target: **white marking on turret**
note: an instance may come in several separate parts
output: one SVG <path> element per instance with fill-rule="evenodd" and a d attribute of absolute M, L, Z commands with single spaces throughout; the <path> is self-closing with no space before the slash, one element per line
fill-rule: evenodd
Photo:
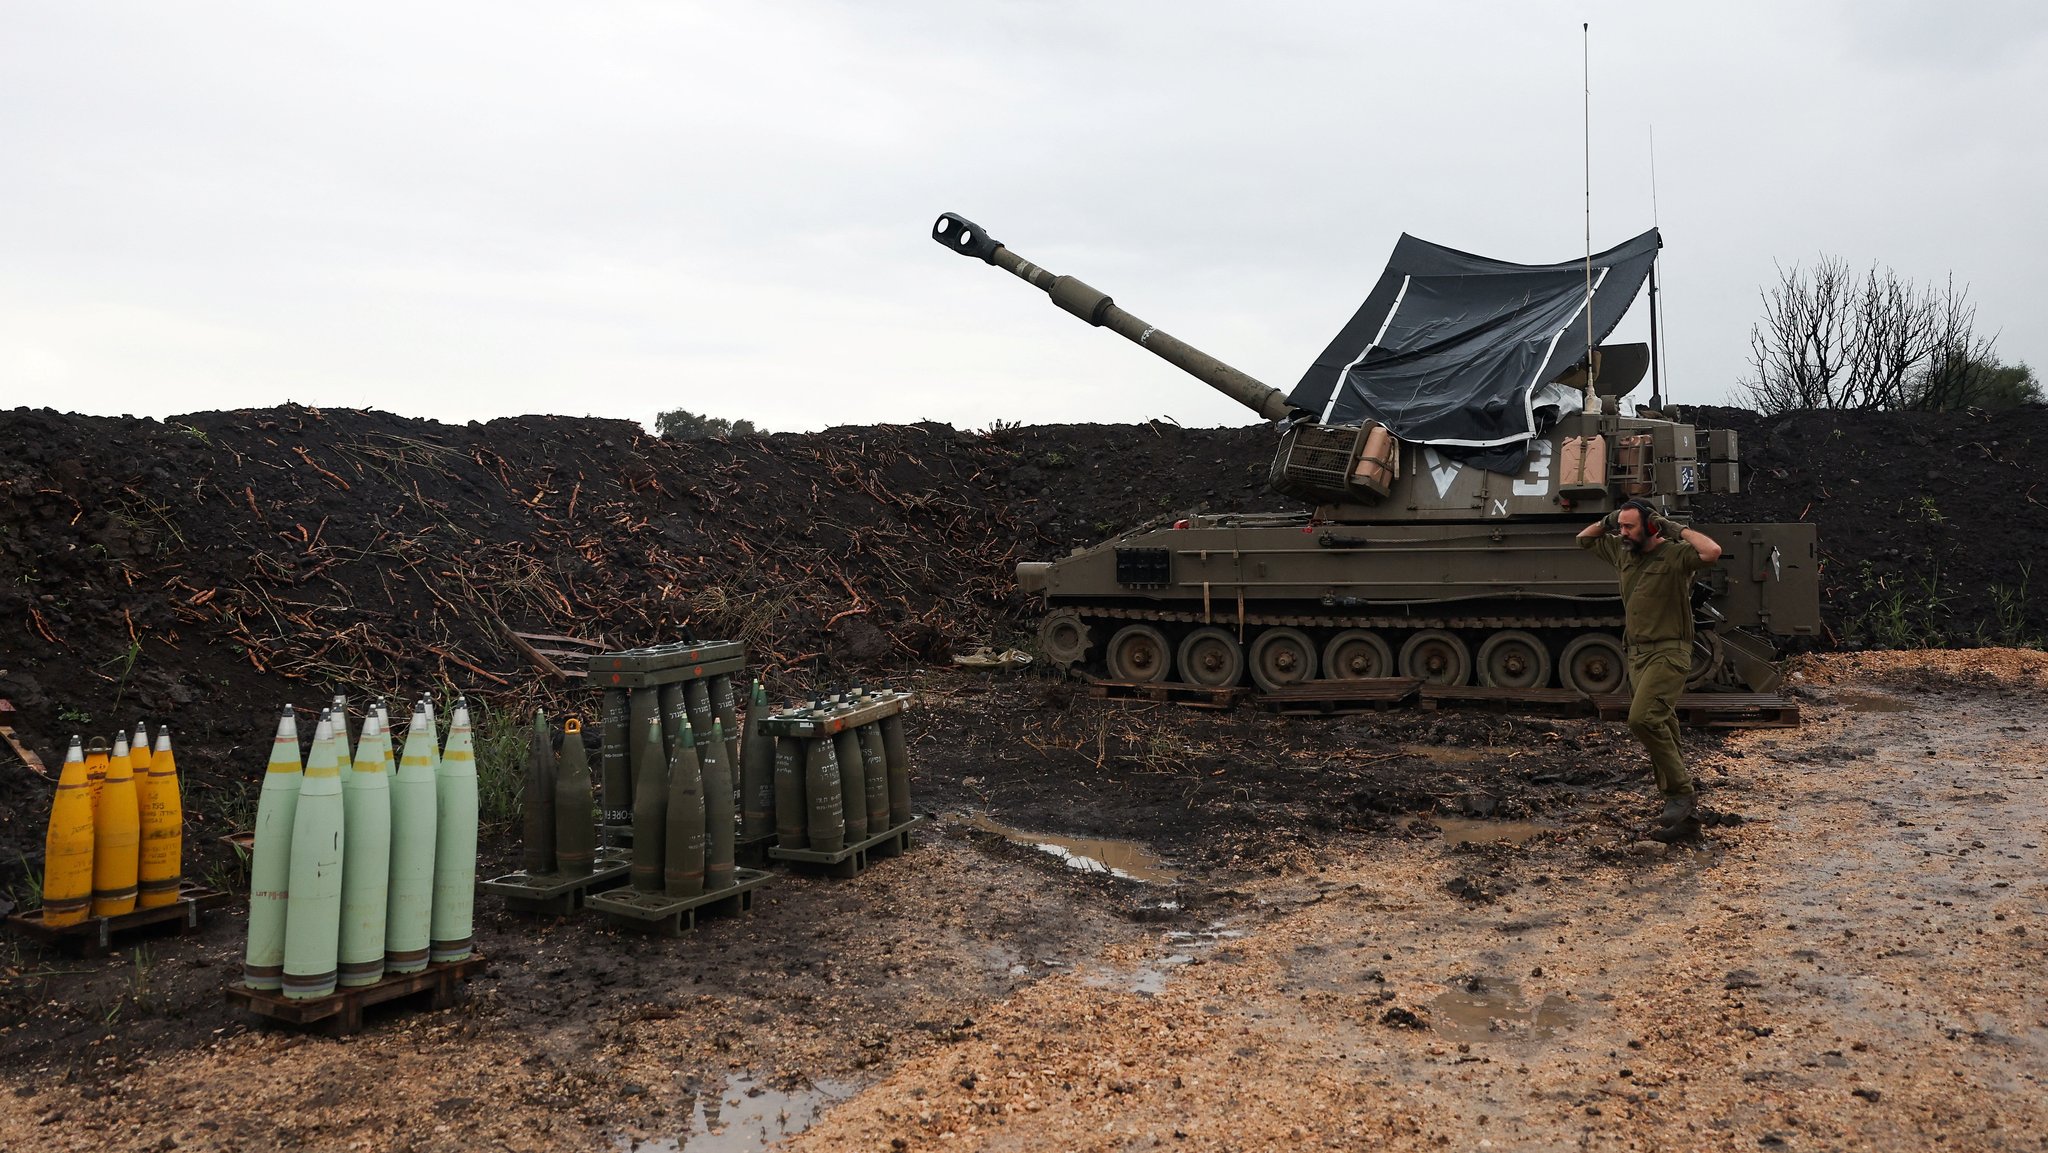
<path fill-rule="evenodd" d="M 1451 487 L 1463 467 L 1460 462 L 1443 458 L 1434 448 L 1424 447 L 1423 453 L 1426 466 L 1434 483 L 1440 499 L 1446 499 Z"/>

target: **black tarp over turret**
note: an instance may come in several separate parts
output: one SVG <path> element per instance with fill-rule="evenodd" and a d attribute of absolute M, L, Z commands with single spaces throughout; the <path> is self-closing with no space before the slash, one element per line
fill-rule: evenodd
<path fill-rule="evenodd" d="M 1494 471 L 1520 471 L 1528 440 L 1539 432 L 1531 394 L 1587 357 L 1586 258 L 1545 265 L 1520 265 L 1469 254 L 1404 235 L 1366 301 L 1301 379 L 1287 400 L 1328 423 L 1345 424 L 1373 418 L 1405 440 L 1428 444 Z M 1662 242 L 1656 229 L 1592 257 L 1592 334 L 1595 345 L 1613 330 L 1638 293 Z"/>

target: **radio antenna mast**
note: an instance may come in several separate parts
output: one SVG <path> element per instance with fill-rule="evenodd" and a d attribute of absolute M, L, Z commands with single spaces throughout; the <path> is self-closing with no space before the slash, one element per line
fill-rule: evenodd
<path fill-rule="evenodd" d="M 1589 61 L 1590 23 L 1584 21 L 1582 28 L 1583 133 L 1585 169 L 1585 310 L 1587 331 L 1587 411 L 1598 411 L 1595 387 L 1597 372 L 1594 345 L 1593 290 L 1591 261 L 1590 122 L 1590 65 Z"/>
<path fill-rule="evenodd" d="M 1662 380 L 1660 290 L 1658 267 L 1661 262 L 1661 250 L 1653 256 L 1650 272 L 1650 333 L 1652 386 L 1651 407 L 1660 411 L 1665 407 Z M 1654 124 L 1649 126 L 1649 165 L 1654 227 L 1660 227 L 1657 203 L 1654 138 Z"/>

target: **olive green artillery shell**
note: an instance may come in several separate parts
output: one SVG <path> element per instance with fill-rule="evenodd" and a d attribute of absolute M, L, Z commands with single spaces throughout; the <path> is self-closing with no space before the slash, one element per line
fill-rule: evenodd
<path fill-rule="evenodd" d="M 688 720 L 692 728 L 695 741 L 700 749 L 709 741 L 711 728 L 716 718 L 711 705 L 709 683 L 704 680 L 694 680 L 683 684 Z"/>
<path fill-rule="evenodd" d="M 587 875 L 594 867 L 596 836 L 591 776 L 581 731 L 565 731 L 561 755 L 556 774 L 555 828 L 557 866 L 564 875 Z"/>
<path fill-rule="evenodd" d="M 721 674 L 709 678 L 711 703 L 717 723 L 721 725 L 726 743 L 726 763 L 729 769 L 739 764 L 741 730 L 739 726 L 731 677 Z"/>
<path fill-rule="evenodd" d="M 860 744 L 852 729 L 843 730 L 834 737 L 835 756 L 840 768 L 845 833 L 847 840 L 856 842 L 865 839 L 869 832 L 864 764 Z"/>
<path fill-rule="evenodd" d="M 805 794 L 808 813 L 807 837 L 809 850 L 820 852 L 837 852 L 844 847 L 846 833 L 841 793 L 842 785 L 839 765 L 836 760 L 832 737 L 805 739 Z"/>
<path fill-rule="evenodd" d="M 772 742 L 774 759 L 773 780 L 775 793 L 774 818 L 777 847 L 802 850 L 807 845 L 805 795 L 806 766 L 804 762 L 805 746 L 798 738 L 776 737 L 757 731 L 756 740 Z"/>
<path fill-rule="evenodd" d="M 766 712 L 765 693 L 757 680 L 753 686 L 740 749 L 739 772 L 741 822 L 739 836 L 742 841 L 752 843 L 775 833 L 776 800 L 773 739 L 761 731 L 758 721 Z"/>
<path fill-rule="evenodd" d="M 869 834 L 874 835 L 893 827 L 890 810 L 889 786 L 884 745 L 877 722 L 857 727 L 855 734 L 862 760 Z"/>
<path fill-rule="evenodd" d="M 686 712 L 684 686 L 680 683 L 664 684 L 653 690 L 658 696 L 663 732 L 662 756 L 666 759 L 673 757 L 677 738 L 682 729 L 690 720 Z M 703 734 L 696 734 L 698 743 L 702 744 Z"/>
<path fill-rule="evenodd" d="M 694 741 L 685 724 L 680 730 L 668 765 L 666 829 L 666 849 L 663 872 L 663 892 L 672 899 L 700 896 L 706 888 L 706 780 Z M 638 868 L 638 832 L 636 828 L 635 872 Z"/>
<path fill-rule="evenodd" d="M 664 844 L 668 802 L 668 764 L 661 754 L 663 744 L 660 717 L 651 708 L 647 713 L 644 726 L 636 729 L 643 735 L 635 754 L 635 778 L 630 875 L 633 888 L 656 893 L 663 888 Z M 653 690 L 635 690 L 635 704 L 643 697 L 653 700 Z"/>
<path fill-rule="evenodd" d="M 721 724 L 714 721 L 710 739 L 700 750 L 703 803 L 707 845 L 703 878 L 706 892 L 731 887 L 735 880 L 735 821 L 731 766 L 726 754 L 726 745 Z"/>
<path fill-rule="evenodd" d="M 632 773 L 629 696 L 630 689 L 607 689 L 603 692 L 600 719 L 600 786 L 604 806 L 602 821 L 605 825 L 621 826 L 631 823 L 631 787 Z"/>
<path fill-rule="evenodd" d="M 555 828 L 556 780 L 557 768 L 550 729 L 543 711 L 536 710 L 532 728 L 522 795 L 523 865 L 529 875 L 552 873 L 557 869 Z"/>
<path fill-rule="evenodd" d="M 903 825 L 912 818 L 912 809 L 909 782 L 909 763 L 902 716 L 898 713 L 884 718 L 879 722 L 887 765 L 891 822 L 892 827 Z"/>

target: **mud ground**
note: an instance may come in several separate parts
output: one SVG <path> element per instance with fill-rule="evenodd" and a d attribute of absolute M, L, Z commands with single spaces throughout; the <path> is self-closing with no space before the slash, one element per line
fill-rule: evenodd
<path fill-rule="evenodd" d="M 1715 822 L 1698 845 L 1645 853 L 1629 834 L 1650 811 L 1644 769 L 1617 726 L 1461 712 L 1296 720 L 1089 701 L 1043 681 L 930 675 L 916 733 L 918 804 L 938 817 L 915 851 L 846 882 L 782 875 L 747 916 L 708 919 L 681 941 L 617 934 L 586 920 L 528 923 L 481 904 L 480 940 L 494 965 L 454 1010 L 376 1015 L 367 1032 L 342 1042 L 253 1027 L 220 1000 L 239 960 L 241 917 L 86 963 L 8 942 L 0 950 L 0 1147 L 12 1149 L 449 1149 L 760 1148 L 794 1130 L 793 1149 L 1484 1148 L 2042 1149 L 2048 1128 L 2048 1027 L 2043 722 L 2048 657 L 2025 651 L 1810 657 L 1800 676 L 1807 727 L 1688 738 Z M 1074 838 L 1135 841 L 1171 879 L 1127 881 L 986 830 L 989 823 Z"/>

